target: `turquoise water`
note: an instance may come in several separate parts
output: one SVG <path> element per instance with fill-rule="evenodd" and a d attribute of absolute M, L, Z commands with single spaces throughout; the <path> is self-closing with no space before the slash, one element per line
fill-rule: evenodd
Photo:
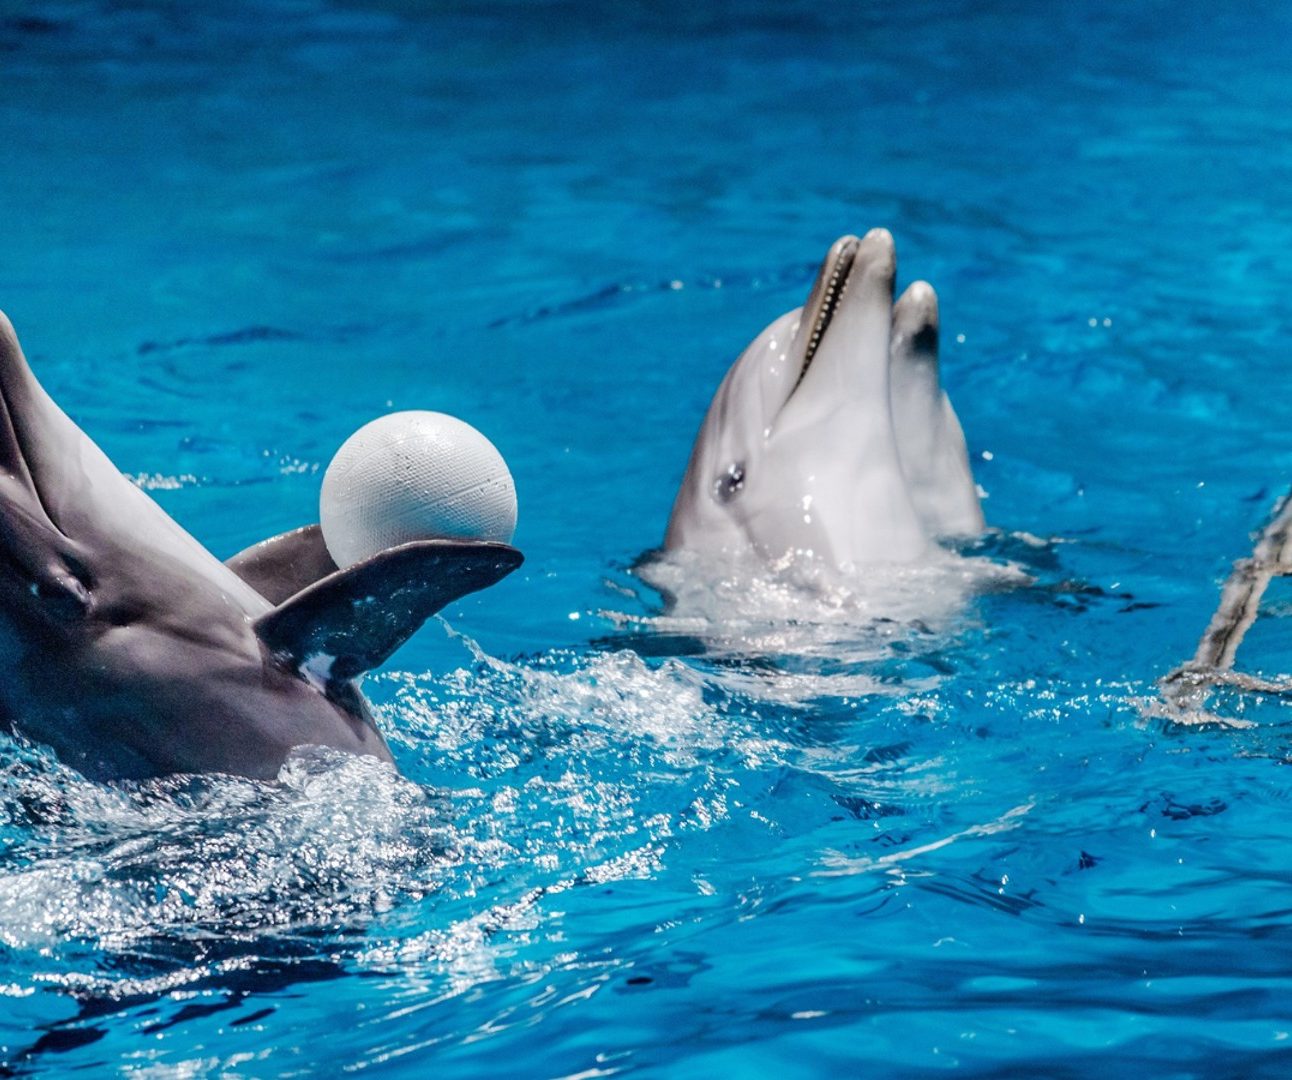
<path fill-rule="evenodd" d="M 78 1 L 0 6 L 0 295 L 45 386 L 126 471 L 220 556 L 315 517 L 321 469 L 351 430 L 391 408 L 441 408 L 482 428 L 507 456 L 519 488 L 521 572 L 448 610 L 368 681 L 403 778 L 368 762 L 304 752 L 275 784 L 195 777 L 124 787 L 89 784 L 36 747 L 5 739 L 0 782 L 0 1045 L 9 1064 L 28 1074 L 538 1076 L 660 1075 L 1285 1076 L 1292 1066 L 1288 718 L 1277 700 L 1228 702 L 1253 728 L 1173 728 L 1154 716 L 1155 680 L 1192 653 L 1225 575 L 1292 476 L 1284 403 L 1289 329 L 1292 12 L 1184 2 L 899 5 L 268 2 L 243 6 Z M 630 569 L 660 538 L 696 425 L 724 369 L 761 326 L 800 302 L 830 240 L 883 224 L 897 237 L 900 282 L 927 277 L 942 296 L 944 377 L 965 428 L 993 534 L 966 555 L 1030 575 L 1032 584 L 991 587 L 981 561 L 895 581 L 878 574 L 835 604 L 768 582 L 710 589 L 689 613 L 672 611 Z M 1287 671 L 1286 590 L 1275 589 L 1241 656 L 1247 670 Z"/>

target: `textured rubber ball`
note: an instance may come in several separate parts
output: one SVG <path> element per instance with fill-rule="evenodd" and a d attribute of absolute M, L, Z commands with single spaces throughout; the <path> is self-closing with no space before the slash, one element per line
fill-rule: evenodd
<path fill-rule="evenodd" d="M 516 526 L 517 502 L 513 479 L 500 453 L 486 437 L 464 421 L 440 412 L 406 411 L 385 415 L 361 427 L 340 447 L 324 474 L 320 499 L 320 522 L 327 549 L 339 567 L 346 568 L 390 547 L 417 540 L 440 538 L 510 541 Z"/>

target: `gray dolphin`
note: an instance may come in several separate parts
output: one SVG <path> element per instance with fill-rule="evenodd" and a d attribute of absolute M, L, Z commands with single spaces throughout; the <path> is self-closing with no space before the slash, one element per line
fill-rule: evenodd
<path fill-rule="evenodd" d="M 356 681 L 362 673 L 380 664 L 430 616 L 463 594 L 491 585 L 522 563 L 520 551 L 500 543 L 435 540 L 400 545 L 343 571 L 331 562 L 316 524 L 265 541 L 222 564 L 127 478 L 51 399 L 32 375 L 9 320 L 0 313 L 0 663 L 0 723 L 52 747 L 63 760 L 96 778 L 134 778 L 177 772 L 221 772 L 273 778 L 294 746 L 316 744 L 391 760 Z"/>
<path fill-rule="evenodd" d="M 937 358 L 938 316 L 936 294 L 925 281 L 912 284 L 894 306 L 895 254 L 891 234 L 876 228 L 861 239 L 848 235 L 835 242 L 824 259 L 805 305 L 778 318 L 747 347 L 720 384 L 699 432 L 666 530 L 665 549 L 731 553 L 752 550 L 773 561 L 808 555 L 844 570 L 878 562 L 902 562 L 918 558 L 935 538 L 980 532 L 984 522 L 960 424 L 940 383 Z"/>

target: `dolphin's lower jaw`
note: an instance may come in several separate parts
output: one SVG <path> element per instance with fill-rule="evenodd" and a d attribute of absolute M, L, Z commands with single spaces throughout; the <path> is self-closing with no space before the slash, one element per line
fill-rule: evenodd
<path fill-rule="evenodd" d="M 699 433 L 668 527 L 664 548 L 757 553 L 775 566 L 806 559 L 847 571 L 879 563 L 903 563 L 920 559 L 936 537 L 981 531 L 982 519 L 959 424 L 937 378 L 937 298 L 929 285 L 917 281 L 894 307 L 895 254 L 891 234 L 879 228 L 860 238 L 844 236 L 827 252 L 804 307 L 775 321 L 743 353 L 721 384 Z"/>
<path fill-rule="evenodd" d="M 770 561 L 783 562 L 788 558 L 818 560 L 845 572 L 876 563 L 913 561 L 926 551 L 929 541 L 918 521 L 908 492 L 901 480 L 894 447 L 876 430 L 858 429 L 847 409 L 839 409 L 813 425 L 775 433 L 768 441 L 764 467 L 759 477 L 751 479 L 745 528 L 751 546 Z"/>

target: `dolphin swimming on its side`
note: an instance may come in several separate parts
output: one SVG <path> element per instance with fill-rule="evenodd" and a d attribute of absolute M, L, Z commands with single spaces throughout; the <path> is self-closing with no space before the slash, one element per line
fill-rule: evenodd
<path fill-rule="evenodd" d="M 664 549 L 734 554 L 751 550 L 774 562 L 806 556 L 844 570 L 880 562 L 905 562 L 918 558 L 935 538 L 979 533 L 985 526 L 960 424 L 939 382 L 937 357 L 938 317 L 936 294 L 926 282 L 912 284 L 894 306 L 895 253 L 891 234 L 876 228 L 861 239 L 845 235 L 829 249 L 805 305 L 778 318 L 748 346 L 723 379 L 700 429 L 667 528 Z"/>
<path fill-rule="evenodd" d="M 356 679 L 381 663 L 431 615 L 460 596 L 495 583 L 521 563 L 520 551 L 501 543 L 431 540 L 400 545 L 342 571 L 331 561 L 316 524 L 265 541 L 222 564 L 123 474 L 42 389 L 29 369 L 10 322 L 0 316 L 0 724 L 51 746 L 62 759 L 95 778 L 136 778 L 176 772 L 224 772 L 272 779 L 293 747 L 310 743 L 391 760 Z"/>

